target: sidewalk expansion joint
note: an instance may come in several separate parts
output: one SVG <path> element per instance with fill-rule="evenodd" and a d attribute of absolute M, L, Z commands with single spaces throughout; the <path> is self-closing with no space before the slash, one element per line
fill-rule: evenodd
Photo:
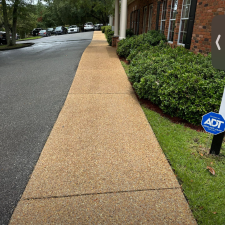
<path fill-rule="evenodd" d="M 155 191 L 172 190 L 181 189 L 181 187 L 174 187 L 172 188 L 164 188 L 152 189 L 148 189 L 132 190 L 117 191 L 105 192 L 88 193 L 82 194 L 67 195 L 59 196 L 51 196 L 41 197 L 27 198 L 21 199 L 22 201 L 37 200 L 51 199 L 64 198 L 77 197 L 81 196 L 96 195 L 113 194 L 125 193 L 134 192 L 138 192 L 151 191 Z"/>

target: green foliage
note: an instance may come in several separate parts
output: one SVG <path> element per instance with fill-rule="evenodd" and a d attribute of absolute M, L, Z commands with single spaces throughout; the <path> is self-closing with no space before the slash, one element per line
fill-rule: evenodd
<path fill-rule="evenodd" d="M 72 25 L 73 24 L 80 25 L 90 21 L 90 22 L 107 24 L 108 22 L 108 15 L 112 15 L 114 11 L 113 7 L 112 6 L 115 0 L 78 0 L 44 0 L 49 3 L 48 4 L 47 8 L 52 5 L 53 5 L 52 15 L 49 16 L 52 18 L 56 18 L 56 24 L 59 25 L 64 24 L 68 24 Z M 47 18 L 43 18 L 44 23 Z M 61 21 L 63 22 L 58 22 Z"/>
<path fill-rule="evenodd" d="M 134 34 L 132 30 L 131 29 L 127 29 L 126 32 L 126 37 L 130 37 L 135 35 Z"/>
<path fill-rule="evenodd" d="M 138 52 L 148 49 L 152 46 L 155 46 L 159 44 L 161 40 L 162 41 L 165 42 L 167 41 L 164 35 L 158 31 L 153 30 L 146 33 L 136 36 L 127 37 L 127 38 L 122 41 L 121 41 L 118 43 L 117 54 L 122 57 L 126 58 L 130 60 L 134 58 Z M 130 54 L 132 54 L 130 58 L 129 59 Z"/>
<path fill-rule="evenodd" d="M 110 30 L 111 30 L 111 26 L 102 26 L 101 28 L 103 34 L 104 32 L 107 36 L 107 31 Z"/>
<path fill-rule="evenodd" d="M 175 124 L 155 112 L 143 107 L 143 110 L 165 155 L 169 162 L 180 184 L 182 184 L 183 193 L 188 201 L 190 207 L 196 220 L 198 225 L 210 225 L 215 224 L 220 225 L 225 224 L 225 206 L 224 202 L 225 196 L 225 189 L 223 188 L 225 176 L 225 142 L 223 142 L 221 152 L 219 156 L 211 155 L 208 154 L 212 137 L 212 135 L 190 129 L 181 124 Z M 212 167 L 215 171 L 217 175 L 213 176 L 206 168 L 208 166 Z"/>
<path fill-rule="evenodd" d="M 140 98 L 148 99 L 159 105 L 162 110 L 172 116 L 177 116 L 186 120 L 191 123 L 198 125 L 200 124 L 202 116 L 211 111 L 218 112 L 223 91 L 225 85 L 224 72 L 213 68 L 211 61 L 211 54 L 206 57 L 200 54 L 196 55 L 182 47 L 178 47 L 174 49 L 166 45 L 161 42 L 159 46 L 152 47 L 147 51 L 140 53 L 132 60 L 128 76 Z"/>
<path fill-rule="evenodd" d="M 106 36 L 108 32 L 112 31 L 112 27 L 110 26 L 105 26 L 105 32 L 104 32 Z"/>
<path fill-rule="evenodd" d="M 103 26 L 101 27 L 102 33 L 105 33 L 105 26 Z"/>
<path fill-rule="evenodd" d="M 110 46 L 112 46 L 112 39 L 114 35 L 114 31 L 110 30 L 109 29 L 106 35 L 107 41 Z"/>

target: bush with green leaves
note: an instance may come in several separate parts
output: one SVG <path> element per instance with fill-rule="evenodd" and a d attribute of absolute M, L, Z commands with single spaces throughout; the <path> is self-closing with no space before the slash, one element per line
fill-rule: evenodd
<path fill-rule="evenodd" d="M 159 41 L 166 42 L 167 42 L 167 40 L 165 36 L 159 31 L 158 31 L 153 30 L 146 33 L 136 36 L 128 37 L 122 41 L 121 41 L 118 43 L 117 54 L 121 57 L 127 58 L 130 60 L 139 52 L 143 50 L 148 49 L 152 46 L 155 46 L 159 44 L 161 42 Z M 128 58 L 129 56 L 132 52 L 132 57 Z"/>
<path fill-rule="evenodd" d="M 105 26 L 104 31 L 105 35 L 107 35 L 107 32 L 112 30 L 112 27 L 110 26 Z"/>
<path fill-rule="evenodd" d="M 141 53 L 134 57 L 131 63 L 128 76 L 134 87 L 139 97 L 150 100 L 161 108 L 165 113 L 182 118 L 193 124 L 200 125 L 201 120 L 203 115 L 211 111 L 218 112 L 225 84 L 225 72 L 216 69 L 212 66 L 210 53 L 207 57 L 200 54 L 196 55 L 182 47 L 178 47 L 174 49 L 162 43 L 161 42 L 158 46 L 150 47 L 148 51 Z"/>
<path fill-rule="evenodd" d="M 105 26 L 103 26 L 101 27 L 102 33 L 105 33 Z"/>
<path fill-rule="evenodd" d="M 110 30 L 109 29 L 106 35 L 107 41 L 110 46 L 112 46 L 112 39 L 114 35 L 114 31 Z"/>
<path fill-rule="evenodd" d="M 126 37 L 130 37 L 134 36 L 133 30 L 131 29 L 126 29 Z"/>

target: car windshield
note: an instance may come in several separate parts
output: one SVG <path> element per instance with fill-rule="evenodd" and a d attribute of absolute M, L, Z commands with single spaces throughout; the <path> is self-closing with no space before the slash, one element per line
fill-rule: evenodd
<path fill-rule="evenodd" d="M 45 33 L 46 31 L 47 30 L 42 30 L 38 33 Z"/>
<path fill-rule="evenodd" d="M 59 27 L 55 27 L 57 28 L 54 30 L 58 31 L 56 30 L 61 30 L 63 28 Z"/>
<path fill-rule="evenodd" d="M 46 30 L 51 31 L 53 30 L 53 28 L 49 28 Z"/>

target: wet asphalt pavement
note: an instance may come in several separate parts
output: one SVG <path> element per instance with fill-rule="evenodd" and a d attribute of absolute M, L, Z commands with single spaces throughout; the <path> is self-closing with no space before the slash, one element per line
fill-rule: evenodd
<path fill-rule="evenodd" d="M 25 188 L 42 150 L 54 124 L 63 105 L 75 75 L 76 70 L 83 52 L 91 41 L 94 32 L 85 32 L 87 33 L 67 34 L 68 35 L 54 36 L 25 42 L 36 43 L 30 47 L 14 50 L 0 51 L 0 225 L 8 224 L 12 214 Z"/>

